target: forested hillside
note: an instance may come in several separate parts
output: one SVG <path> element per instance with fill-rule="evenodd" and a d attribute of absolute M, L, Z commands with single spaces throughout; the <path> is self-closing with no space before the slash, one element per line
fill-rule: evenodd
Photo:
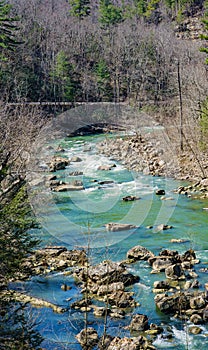
<path fill-rule="evenodd" d="M 32 101 L 123 101 L 142 104 L 147 101 L 156 105 L 162 101 L 169 101 L 174 98 L 177 93 L 177 65 L 179 61 L 182 69 L 182 84 L 185 99 L 202 101 L 206 95 L 204 56 L 198 52 L 202 44 L 200 40 L 178 40 L 179 33 L 190 32 L 190 26 L 186 23 L 190 16 L 197 16 L 199 25 L 205 10 L 205 5 L 203 1 L 184 1 L 180 2 L 151 0 L 147 1 L 142 0 L 118 1 L 77 1 L 53 0 L 28 2 L 24 0 L 11 1 L 12 7 L 8 15 L 14 17 L 14 22 L 9 22 L 10 27 L 6 29 L 12 33 L 13 41 L 2 43 L 1 47 L 3 52 L 7 45 L 11 46 L 11 51 L 6 53 L 6 59 L 1 60 L 1 71 L 0 88 L 2 98 L 10 102 L 23 100 Z M 4 18 L 4 11 L 0 16 Z"/>

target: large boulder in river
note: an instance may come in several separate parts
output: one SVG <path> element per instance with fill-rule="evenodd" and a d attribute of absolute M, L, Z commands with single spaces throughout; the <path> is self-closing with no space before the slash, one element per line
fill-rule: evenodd
<path fill-rule="evenodd" d="M 119 290 L 121 291 L 117 291 L 109 295 L 104 298 L 104 301 L 108 301 L 108 302 L 111 306 L 115 306 L 119 308 L 131 308 L 136 306 L 136 303 L 133 297 L 134 293 L 132 292 L 123 291 Z"/>
<path fill-rule="evenodd" d="M 83 349 L 87 349 L 89 350 L 94 348 L 97 344 L 99 340 L 98 334 L 97 332 L 94 328 L 90 327 L 89 328 L 81 330 L 81 331 L 76 337 L 78 341 L 82 347 Z"/>
<path fill-rule="evenodd" d="M 72 176 L 78 176 L 83 175 L 83 171 L 72 171 L 74 172 L 70 172 L 69 175 Z"/>
<path fill-rule="evenodd" d="M 166 278 L 171 279 L 177 280 L 178 279 L 185 279 L 185 278 L 182 267 L 181 268 L 181 264 L 173 264 L 175 265 L 171 265 L 166 268 L 165 271 Z"/>
<path fill-rule="evenodd" d="M 103 165 L 99 166 L 97 170 L 108 171 L 112 170 L 115 166 L 116 168 L 116 164 L 110 164 L 108 165 Z"/>
<path fill-rule="evenodd" d="M 64 183 L 56 186 L 52 188 L 54 192 L 58 192 L 75 191 L 79 191 L 84 189 L 83 183 L 80 180 L 79 182 L 73 183 Z"/>
<path fill-rule="evenodd" d="M 161 272 L 166 271 L 164 270 L 170 266 L 172 266 L 172 260 L 167 257 L 157 257 L 157 260 L 156 258 L 152 265 L 153 270 L 152 273 Z"/>
<path fill-rule="evenodd" d="M 158 195 L 165 195 L 165 190 L 163 189 L 159 189 L 157 190 L 156 190 L 155 194 Z"/>
<path fill-rule="evenodd" d="M 109 224 L 105 224 L 105 226 L 108 231 L 114 231 L 112 232 L 127 230 L 133 229 L 138 227 L 137 226 L 130 224 L 114 223 L 107 223 Z"/>
<path fill-rule="evenodd" d="M 50 172 L 54 172 L 56 171 L 65 169 L 68 164 L 69 166 L 70 161 L 67 159 L 63 157 L 54 157 L 51 161 L 49 165 L 49 170 Z"/>
<path fill-rule="evenodd" d="M 173 228 L 171 225 L 159 224 L 161 225 L 158 225 L 155 229 L 156 232 L 167 230 Z"/>
<path fill-rule="evenodd" d="M 138 336 L 140 337 L 130 338 L 125 337 L 123 338 L 115 337 L 110 343 L 106 349 L 109 350 L 156 350 L 156 349 L 151 343 L 151 341 L 147 340 L 148 339 L 143 336 Z"/>
<path fill-rule="evenodd" d="M 172 294 L 174 295 L 169 295 L 165 293 L 161 294 L 157 294 L 155 297 L 155 302 L 158 309 L 163 313 L 172 315 L 179 311 L 181 312 L 190 308 L 190 295 L 187 293 L 176 292 L 178 293 Z"/>
<path fill-rule="evenodd" d="M 134 283 L 139 280 L 139 276 L 135 276 L 128 272 L 124 266 L 118 263 L 110 261 L 107 260 L 95 266 L 90 266 L 88 269 L 88 277 L 90 280 L 98 285 L 105 285 L 109 283 L 111 284 L 115 282 L 123 282 L 125 286 L 130 285 Z"/>
<path fill-rule="evenodd" d="M 76 156 L 73 157 L 69 160 L 72 162 L 81 162 L 82 160 L 80 157 Z"/>
<path fill-rule="evenodd" d="M 138 314 L 134 315 L 128 328 L 131 330 L 129 331 L 144 331 L 148 329 L 149 328 L 148 321 L 148 317 L 145 315 L 141 314 Z"/>
<path fill-rule="evenodd" d="M 128 259 L 132 259 L 134 261 L 143 260 L 147 260 L 151 257 L 154 257 L 154 254 L 150 251 L 144 247 L 139 245 L 130 249 L 127 253 L 127 257 Z"/>
<path fill-rule="evenodd" d="M 79 281 L 83 282 L 84 291 L 88 290 L 88 292 L 92 294 L 97 294 L 98 297 L 119 291 L 123 291 L 124 287 L 131 285 L 139 281 L 139 277 L 129 273 L 123 265 L 108 260 L 94 266 L 90 266 L 89 268 L 82 268 L 74 270 L 74 277 L 78 279 Z"/>
<path fill-rule="evenodd" d="M 116 292 L 122 290 L 120 291 L 124 291 L 124 289 L 125 287 L 123 282 L 115 282 L 108 285 L 102 285 L 98 287 L 97 295 L 99 296 L 100 295 L 107 295 L 105 294 Z"/>

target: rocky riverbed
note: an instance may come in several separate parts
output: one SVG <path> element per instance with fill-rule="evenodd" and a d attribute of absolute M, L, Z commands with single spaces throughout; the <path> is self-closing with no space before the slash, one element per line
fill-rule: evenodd
<path fill-rule="evenodd" d="M 178 251 L 163 248 L 160 252 L 156 254 L 142 246 L 136 245 L 127 251 L 126 260 L 120 261 L 104 260 L 98 264 L 92 265 L 85 250 L 68 250 L 64 247 L 51 246 L 40 249 L 35 252 L 24 262 L 25 274 L 21 278 L 26 278 L 30 275 L 52 275 L 57 271 L 72 276 L 74 285 L 80 292 L 81 298 L 71 301 L 69 300 L 68 309 L 90 316 L 94 321 L 91 325 L 86 323 L 86 327 L 79 332 L 76 337 L 83 349 L 92 349 L 96 346 L 100 349 L 118 350 L 125 349 L 131 350 L 144 349 L 155 350 L 154 342 L 160 334 L 163 339 L 174 342 L 174 334 L 170 325 L 169 329 L 159 322 L 154 323 L 150 315 L 140 312 L 140 301 L 134 293 L 134 286 L 138 286 L 144 262 L 148 265 L 147 275 L 158 275 L 158 279 L 151 286 L 149 297 L 154 301 L 155 309 L 168 317 L 181 320 L 189 323 L 188 331 L 193 335 L 202 333 L 208 321 L 208 309 L 207 284 L 202 284 L 197 272 L 200 268 L 200 262 L 194 250 L 190 249 L 179 254 Z M 192 184 L 176 189 L 178 193 L 188 196 L 202 196 L 207 197 L 207 179 L 203 179 L 194 172 L 190 172 L 186 166 L 175 157 L 170 158 L 158 144 L 154 144 L 150 139 L 137 135 L 130 137 L 119 137 L 111 140 L 105 139 L 98 147 L 98 152 L 105 154 L 111 159 L 112 165 L 104 164 L 99 167 L 99 171 L 110 172 L 116 168 L 115 160 L 123 163 L 128 169 L 156 176 L 166 176 L 180 179 L 193 180 Z M 96 319 L 102 319 L 103 324 L 109 320 L 116 322 L 120 320 L 125 323 L 124 329 L 128 330 L 129 336 L 111 336 L 105 332 L 101 336 L 95 327 Z M 57 174 L 46 175 L 46 184 L 52 192 L 56 192 L 84 190 L 83 183 L 75 181 L 65 183 L 57 177 Z M 53 172 L 67 168 L 72 175 L 84 174 L 79 169 L 70 169 L 70 163 L 82 163 L 81 156 L 78 152 L 78 156 L 67 161 L 65 157 L 54 157 L 49 163 L 48 171 Z M 124 224 L 109 222 L 104 225 L 109 233 L 135 228 L 130 224 Z M 161 224 L 154 230 L 158 232 L 169 230 L 173 226 Z M 141 198 L 129 195 L 122 198 L 122 203 L 130 201 L 137 201 Z M 59 308 L 59 305 L 47 305 L 57 312 L 67 312 Z M 101 186 L 112 180 L 95 180 Z M 156 195 L 166 198 L 164 190 L 160 189 Z M 64 282 L 60 289 L 67 291 L 70 287 Z M 24 301 L 38 304 L 38 300 L 29 300 L 27 295 Z M 201 273 L 208 273 L 205 267 L 201 266 Z M 182 243 L 183 239 L 176 239 L 174 243 Z M 42 299 L 39 306 L 47 306 Z M 135 263 L 138 274 L 132 268 Z"/>
<path fill-rule="evenodd" d="M 153 323 L 147 315 L 133 311 L 140 306 L 130 288 L 139 281 L 141 277 L 130 272 L 130 267 L 136 263 L 145 261 L 150 265 L 149 274 L 158 274 L 158 281 L 153 282 L 151 296 L 154 300 L 156 308 L 161 312 L 171 317 L 178 318 L 189 323 L 188 332 L 193 335 L 201 333 L 208 320 L 208 284 L 202 285 L 195 270 L 196 263 L 200 268 L 200 261 L 192 248 L 181 254 L 174 250 L 164 249 L 157 255 L 144 247 L 139 245 L 131 248 L 126 255 L 126 260 L 119 262 L 115 262 L 111 260 L 105 260 L 95 265 L 90 264 L 86 252 L 82 250 L 68 250 L 64 247 L 50 246 L 35 251 L 24 263 L 26 268 L 33 274 L 53 274 L 56 270 L 71 274 L 74 278 L 74 283 L 78 285 L 82 294 L 82 298 L 69 304 L 69 308 L 85 313 L 91 312 L 97 318 L 123 319 L 132 314 L 129 324 L 126 328 L 130 333 L 131 337 L 112 337 L 106 333 L 101 338 L 93 327 L 88 327 L 84 329 L 76 336 L 83 349 L 92 349 L 96 344 L 99 349 L 113 349 L 117 350 L 126 349 L 132 350 L 143 349 L 155 350 L 154 341 L 159 334 L 167 337 L 167 329 L 160 324 Z M 30 303 L 37 307 L 51 307 L 54 312 L 63 313 L 68 311 L 62 307 L 38 298 L 31 297 L 23 293 L 5 290 L 0 293 L 8 298 L 25 303 Z M 169 328 L 168 336 L 170 341 L 174 336 Z M 61 289 L 67 290 L 66 283 Z M 103 305 L 96 305 L 96 300 Z"/>

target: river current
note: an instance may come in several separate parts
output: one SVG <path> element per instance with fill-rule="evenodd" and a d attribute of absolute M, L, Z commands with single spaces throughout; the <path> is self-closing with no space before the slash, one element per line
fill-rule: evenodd
<path fill-rule="evenodd" d="M 90 261 L 93 265 L 106 259 L 117 261 L 124 260 L 129 249 L 136 245 L 142 245 L 156 254 L 167 248 L 182 253 L 191 248 L 195 250 L 197 258 L 200 259 L 200 264 L 194 267 L 202 287 L 207 280 L 207 274 L 200 269 L 207 267 L 208 257 L 208 245 L 207 234 L 208 212 L 202 208 L 208 207 L 208 201 L 191 199 L 186 196 L 177 194 L 173 190 L 183 183 L 182 182 L 166 178 L 148 176 L 127 170 L 123 165 L 98 153 L 95 145 L 102 140 L 104 136 L 75 137 L 58 140 L 53 145 L 54 149 L 61 145 L 66 151 L 60 155 L 70 159 L 75 156 L 81 157 L 81 162 L 71 162 L 68 167 L 55 173 L 59 179 L 64 181 L 81 180 L 85 190 L 55 193 L 47 193 L 49 200 L 39 204 L 37 211 L 38 218 L 41 224 L 41 229 L 35 230 L 31 233 L 41 238 L 43 246 L 48 245 L 61 245 L 71 249 L 78 247 L 88 248 Z M 40 275 L 25 283 L 24 287 L 30 295 L 42 298 L 69 309 L 64 314 L 57 314 L 48 308 L 33 309 L 33 318 L 39 322 L 37 328 L 45 339 L 41 346 L 47 350 L 64 349 L 81 349 L 74 336 L 84 327 L 84 314 L 79 311 L 70 309 L 70 304 L 82 297 L 80 289 L 71 276 L 65 276 L 61 273 L 55 273 L 44 277 Z M 141 304 L 132 312 L 146 314 L 151 323 L 162 324 L 167 331 L 173 333 L 173 339 L 168 340 L 158 336 L 153 344 L 158 349 L 199 349 L 204 350 L 208 348 L 208 329 L 203 325 L 201 335 L 191 335 L 188 331 L 189 325 L 156 311 L 152 289 L 154 281 L 164 279 L 164 274 L 150 274 L 151 270 L 147 262 L 139 262 L 128 266 L 131 273 L 140 276 L 140 282 L 128 288 L 135 293 L 134 298 Z M 123 320 L 107 319 L 108 334 L 122 336 L 130 336 L 129 331 L 123 328 L 129 324 L 132 314 L 128 315 Z M 115 222 L 133 224 L 137 226 L 135 230 L 115 232 L 108 232 L 104 225 L 110 222 Z M 98 330 L 99 335 L 103 330 L 103 318 L 95 318 L 90 311 L 87 317 L 90 325 Z M 158 189 L 164 189 L 168 200 L 163 200 L 154 193 Z M 139 200 L 132 202 L 125 202 L 121 199 L 127 195 L 138 196 Z M 160 224 L 168 224 L 174 228 L 164 231 L 157 231 L 156 227 Z M 99 165 L 116 164 L 110 171 L 98 170 Z M 60 289 L 64 282 L 72 288 L 66 292 Z M 83 175 L 73 176 L 69 174 L 75 171 L 82 171 Z M 183 239 L 184 243 L 172 243 L 170 239 Z"/>

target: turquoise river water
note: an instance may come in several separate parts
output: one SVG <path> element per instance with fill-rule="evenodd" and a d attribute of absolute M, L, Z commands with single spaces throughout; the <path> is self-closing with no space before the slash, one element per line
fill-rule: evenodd
<path fill-rule="evenodd" d="M 41 238 L 43 246 L 52 244 L 63 245 L 70 249 L 77 247 L 90 247 L 90 261 L 94 264 L 105 259 L 116 261 L 124 260 L 129 249 L 136 245 L 142 245 L 157 255 L 163 247 L 178 251 L 182 253 L 193 247 L 200 262 L 195 268 L 202 286 L 207 282 L 207 273 L 200 271 L 208 264 L 208 244 L 207 235 L 208 211 L 202 209 L 208 206 L 208 201 L 191 199 L 173 192 L 182 182 L 171 179 L 148 176 L 127 170 L 123 165 L 97 153 L 96 148 L 96 143 L 101 141 L 104 136 L 87 136 L 64 139 L 56 141 L 55 148 L 59 143 L 66 151 L 61 155 L 70 159 L 74 156 L 79 156 L 83 161 L 71 163 L 65 170 L 56 172 L 57 177 L 65 181 L 80 180 L 84 183 L 84 190 L 80 191 L 54 193 L 46 191 L 49 200 L 38 204 L 36 211 L 42 228 L 31 233 Z M 70 309 L 70 304 L 81 297 L 80 289 L 71 276 L 65 276 L 61 273 L 55 273 L 45 277 L 41 276 L 35 277 L 17 288 L 24 288 L 31 295 L 45 299 L 68 309 L 64 314 L 57 314 L 48 308 L 33 309 L 33 318 L 39 322 L 37 328 L 44 337 L 42 347 L 48 350 L 71 349 L 77 350 L 82 348 L 77 343 L 75 336 L 84 326 L 84 316 L 82 312 Z M 208 349 L 208 328 L 203 324 L 201 334 L 194 336 L 188 333 L 189 323 L 185 324 L 181 321 L 164 315 L 156 310 L 152 288 L 153 282 L 164 278 L 163 274 L 150 274 L 151 270 L 147 262 L 139 262 L 129 266 L 129 270 L 136 275 L 140 275 L 140 282 L 128 289 L 135 293 L 134 297 L 141 304 L 133 312 L 146 314 L 151 323 L 162 324 L 167 333 L 171 331 L 174 337 L 171 341 L 158 336 L 154 343 L 156 349 L 199 349 L 203 350 Z M 129 331 L 123 329 L 129 323 L 132 313 L 121 320 L 109 319 L 107 325 L 109 334 L 121 336 L 130 336 Z M 103 224 L 117 222 L 135 224 L 138 228 L 130 231 L 108 232 Z M 103 318 L 95 318 L 90 311 L 88 317 L 90 325 L 96 328 L 100 335 L 103 330 Z M 154 193 L 157 188 L 165 189 L 166 196 L 173 199 L 163 200 Z M 173 226 L 171 230 L 156 232 L 155 227 L 160 224 L 168 224 Z M 133 202 L 125 202 L 121 199 L 126 195 L 140 196 L 140 200 Z M 116 167 L 109 171 L 97 170 L 100 165 L 116 163 Z M 63 282 L 72 287 L 69 291 L 64 291 L 60 288 Z M 73 177 L 69 175 L 72 171 L 83 171 L 83 175 Z M 184 238 L 184 243 L 171 243 L 172 238 Z M 111 179 L 112 183 L 102 185 L 97 182 Z M 145 228 L 150 225 L 154 227 L 151 229 Z"/>

